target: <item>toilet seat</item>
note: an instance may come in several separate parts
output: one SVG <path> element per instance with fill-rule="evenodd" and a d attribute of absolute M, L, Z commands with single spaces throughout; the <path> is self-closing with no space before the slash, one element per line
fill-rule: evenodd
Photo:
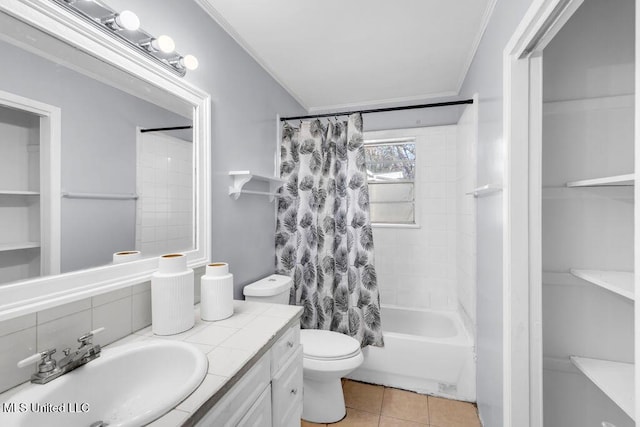
<path fill-rule="evenodd" d="M 361 353 L 360 344 L 357 340 L 349 336 L 336 332 L 325 330 L 303 329 L 300 334 L 300 339 L 303 349 L 303 358 L 324 361 L 335 361 L 349 359 L 357 356 Z"/>

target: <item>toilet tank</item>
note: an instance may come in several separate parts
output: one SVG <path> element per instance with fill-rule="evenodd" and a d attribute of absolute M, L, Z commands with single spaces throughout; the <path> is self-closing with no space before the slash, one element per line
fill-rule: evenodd
<path fill-rule="evenodd" d="M 290 289 L 292 281 L 289 277 L 282 275 L 274 274 L 249 284 L 244 287 L 243 292 L 245 300 L 281 304 L 289 304 L 289 299 Z"/>

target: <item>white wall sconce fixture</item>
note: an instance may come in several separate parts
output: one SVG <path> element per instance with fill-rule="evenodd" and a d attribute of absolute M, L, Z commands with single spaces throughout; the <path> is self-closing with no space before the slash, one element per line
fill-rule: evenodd
<path fill-rule="evenodd" d="M 100 0 L 52 0 L 67 10 L 93 24 L 107 34 L 117 38 L 163 66 L 179 76 L 184 76 L 187 70 L 195 70 L 198 66 L 198 59 L 192 55 L 182 55 L 175 51 L 175 41 L 167 35 L 153 36 L 140 28 L 140 20 L 134 12 L 127 10 L 116 12 Z"/>
<path fill-rule="evenodd" d="M 137 31 L 140 27 L 140 20 L 136 14 L 128 10 L 124 10 L 118 14 L 117 13 L 110 17 L 106 18 L 102 18 L 102 23 L 106 25 L 114 31 L 122 30 Z"/>
<path fill-rule="evenodd" d="M 178 58 L 171 61 L 170 62 L 172 65 L 178 68 L 183 68 L 189 70 L 194 70 L 198 68 L 199 64 L 198 59 L 192 55 L 188 54 Z"/>
<path fill-rule="evenodd" d="M 167 53 L 172 53 L 175 49 L 175 43 L 172 38 L 166 35 L 161 35 L 156 38 L 150 38 L 149 40 L 139 43 L 140 46 L 148 50 L 149 52 L 154 53 L 160 52 Z"/>

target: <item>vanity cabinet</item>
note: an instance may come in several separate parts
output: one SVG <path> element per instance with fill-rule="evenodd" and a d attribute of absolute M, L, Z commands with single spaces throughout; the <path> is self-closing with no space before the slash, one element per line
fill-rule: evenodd
<path fill-rule="evenodd" d="M 296 324 L 288 329 L 273 345 L 241 378 L 196 425 L 200 427 L 216 426 L 225 427 L 237 426 L 250 427 L 278 427 L 299 426 L 302 413 L 302 348 L 300 344 L 300 326 Z"/>

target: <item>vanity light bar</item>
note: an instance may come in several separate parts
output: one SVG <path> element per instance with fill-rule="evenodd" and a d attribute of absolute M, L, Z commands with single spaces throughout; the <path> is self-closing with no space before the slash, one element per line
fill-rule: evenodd
<path fill-rule="evenodd" d="M 133 12 L 126 10 L 119 13 L 114 11 L 100 0 L 51 0 L 55 3 L 89 22 L 107 34 L 116 37 L 179 76 L 184 76 L 187 70 L 195 70 L 198 66 L 198 59 L 192 55 L 182 55 L 175 51 L 175 43 L 172 38 L 166 35 L 153 36 L 140 28 L 140 20 Z"/>

